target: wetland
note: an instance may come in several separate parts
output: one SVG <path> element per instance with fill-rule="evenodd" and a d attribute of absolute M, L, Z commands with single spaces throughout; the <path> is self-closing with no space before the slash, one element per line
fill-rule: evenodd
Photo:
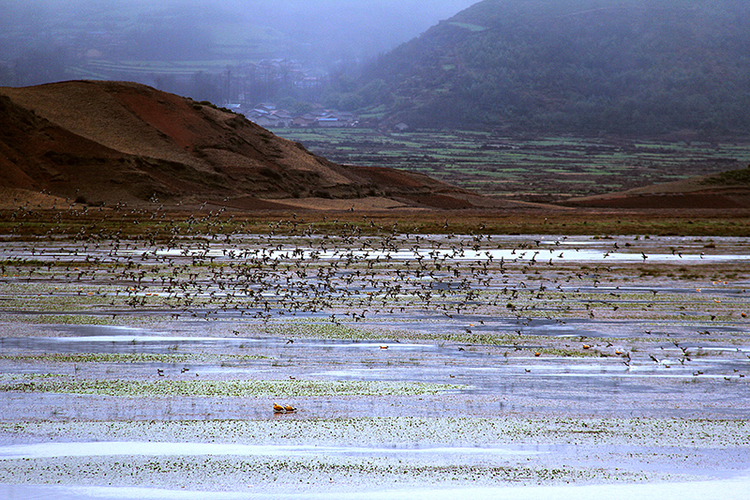
<path fill-rule="evenodd" d="M 169 219 L 158 214 L 117 231 L 106 225 L 67 224 L 67 233 L 18 217 L 3 240 L 0 285 L 0 495 L 6 498 L 452 498 L 474 494 L 510 498 L 658 495 L 664 498 L 742 498 L 750 481 L 750 338 L 750 240 L 747 236 L 630 234 L 495 233 L 481 226 L 465 231 L 416 232 L 367 217 L 306 222 L 298 215 L 262 225 L 217 217 Z M 293 406 L 296 411 L 274 412 L 274 403 Z"/>

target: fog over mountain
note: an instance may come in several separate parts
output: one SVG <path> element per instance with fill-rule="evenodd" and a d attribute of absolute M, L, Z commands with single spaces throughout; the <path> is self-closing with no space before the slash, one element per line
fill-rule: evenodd
<path fill-rule="evenodd" d="M 36 53 L 56 51 L 67 58 L 100 56 L 108 59 L 157 60 L 198 60 L 209 59 L 250 60 L 261 56 L 302 59 L 306 64 L 316 64 L 324 67 L 342 59 L 363 59 L 382 53 L 418 35 L 442 19 L 449 17 L 472 4 L 473 0 L 318 0 L 158 0 L 154 1 L 138 0 L 1 0 L 0 5 L 0 61 L 7 67 L 17 59 Z"/>
<path fill-rule="evenodd" d="M 26 86 L 62 80 L 123 80 L 146 84 L 167 92 L 224 105 L 240 105 L 248 109 L 267 102 L 295 117 L 317 108 L 353 112 L 364 119 L 358 122 L 390 127 L 402 123 L 413 128 L 474 128 L 553 133 L 652 135 L 691 137 L 745 136 L 749 127 L 750 79 L 750 4 L 743 0 L 471 0 L 217 0 L 0 0 L 0 86 Z"/>

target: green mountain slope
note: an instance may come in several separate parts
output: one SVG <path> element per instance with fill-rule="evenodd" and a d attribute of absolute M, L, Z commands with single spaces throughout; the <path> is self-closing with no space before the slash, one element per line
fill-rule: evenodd
<path fill-rule="evenodd" d="M 750 126 L 750 3 L 743 0 L 484 0 L 375 61 L 366 71 L 362 84 L 355 96 L 386 109 L 385 117 L 393 123 L 402 120 L 411 125 L 427 127 L 492 127 L 517 132 L 638 135 L 717 136 L 748 135 Z"/>

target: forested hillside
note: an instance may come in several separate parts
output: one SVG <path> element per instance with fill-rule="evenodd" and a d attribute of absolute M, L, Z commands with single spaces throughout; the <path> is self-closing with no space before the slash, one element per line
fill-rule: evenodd
<path fill-rule="evenodd" d="M 750 128 L 750 3 L 744 0 L 515 0 L 484 0 L 375 61 L 365 70 L 359 89 L 340 97 L 382 114 L 390 124 L 402 121 L 416 127 L 489 128 L 520 132 L 603 134 L 689 138 L 747 136 Z"/>

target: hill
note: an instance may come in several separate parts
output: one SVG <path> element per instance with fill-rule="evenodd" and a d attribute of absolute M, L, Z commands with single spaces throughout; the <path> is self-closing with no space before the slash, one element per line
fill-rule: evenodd
<path fill-rule="evenodd" d="M 472 206 L 490 203 L 480 197 L 423 175 L 375 167 L 356 167 L 339 165 L 312 154 L 299 144 L 278 137 L 238 115 L 205 102 L 201 103 L 134 83 L 73 81 L 23 88 L 0 88 L 0 187 L 18 199 L 38 200 L 39 193 L 93 205 L 125 203 L 138 206 L 153 204 L 191 206 L 205 203 L 236 208 L 286 208 L 303 205 L 313 208 L 323 200 L 371 198 L 388 207 L 449 205 Z"/>
<path fill-rule="evenodd" d="M 647 209 L 719 209 L 747 209 L 750 205 L 750 165 L 744 169 L 733 170 L 709 175 L 689 178 L 684 180 L 647 186 L 616 193 L 570 199 L 562 202 L 563 205 L 576 207 Z"/>
<path fill-rule="evenodd" d="M 357 90 L 339 97 L 377 111 L 391 124 L 401 121 L 416 127 L 491 128 L 514 133 L 530 133 L 594 135 L 655 136 L 679 138 L 747 136 L 750 131 L 750 42 L 750 3 L 740 0 L 718 0 L 711 2 L 692 0 L 624 0 L 616 2 L 605 0 L 484 0 L 435 26 L 419 37 L 386 54 L 367 68 Z"/>

